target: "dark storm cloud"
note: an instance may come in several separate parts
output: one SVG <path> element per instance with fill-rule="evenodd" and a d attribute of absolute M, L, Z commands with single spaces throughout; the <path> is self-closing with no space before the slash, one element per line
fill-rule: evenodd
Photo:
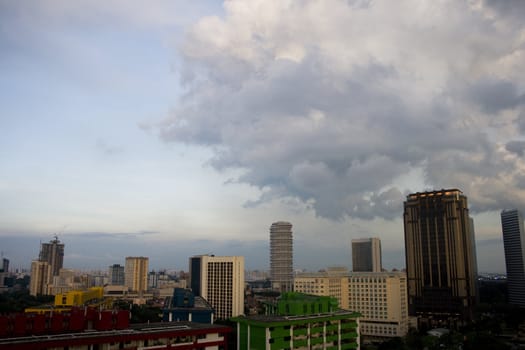
<path fill-rule="evenodd" d="M 482 80 L 477 82 L 469 89 L 470 97 L 476 105 L 478 105 L 488 113 L 496 113 L 501 110 L 505 109 L 514 108 L 520 104 L 525 103 L 525 95 L 518 95 L 516 85 L 512 82 L 506 81 Z"/>
<path fill-rule="evenodd" d="M 523 157 L 525 149 L 525 141 L 509 141 L 505 146 L 506 150 L 507 150 L 520 156 Z"/>
<path fill-rule="evenodd" d="M 270 199 L 297 200 L 313 207 L 318 215 L 336 220 L 348 216 L 370 219 L 399 217 L 405 192 L 425 190 L 409 186 L 411 169 L 421 169 L 428 188 L 459 187 L 472 199 L 474 210 L 491 210 L 525 199 L 523 190 L 515 191 L 522 179 L 524 165 L 513 157 L 516 145 L 504 147 L 509 135 L 519 135 L 518 118 L 503 118 L 503 113 L 523 113 L 523 95 L 518 77 L 522 66 L 515 53 L 521 39 L 514 30 L 493 23 L 506 23 L 503 13 L 487 21 L 491 8 L 476 8 L 454 0 L 430 7 L 408 0 L 393 4 L 387 0 L 356 7 L 346 2 L 333 0 L 295 3 L 231 1 L 225 4 L 226 18 L 205 17 L 191 29 L 181 51 L 186 61 L 181 74 L 188 90 L 180 105 L 159 128 L 164 140 L 211 146 L 215 152 L 210 164 L 217 169 L 240 168 L 245 172 L 236 180 L 261 188 L 261 198 L 246 204 L 254 206 Z M 506 72 L 504 77 L 498 77 L 499 70 Z"/>

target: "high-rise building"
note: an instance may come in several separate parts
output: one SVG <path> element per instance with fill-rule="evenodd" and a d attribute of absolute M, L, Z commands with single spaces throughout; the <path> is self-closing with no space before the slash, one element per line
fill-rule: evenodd
<path fill-rule="evenodd" d="M 472 312 L 477 299 L 477 268 L 473 225 L 469 215 L 467 196 L 455 189 L 409 194 L 404 204 L 404 223 L 408 298 L 410 315 L 419 317 L 420 322 L 431 326 L 443 322 L 453 327 L 472 321 Z"/>
<path fill-rule="evenodd" d="M 64 249 L 64 244 L 59 241 L 57 236 L 54 237 L 56 238 L 48 243 L 41 243 L 41 247 L 39 257 L 39 261 L 44 261 L 48 263 L 51 268 L 51 272 L 52 276 L 58 276 L 61 268 L 63 267 Z"/>
<path fill-rule="evenodd" d="M 51 268 L 50 264 L 46 261 L 33 260 L 31 266 L 30 291 L 30 295 L 34 296 L 41 295 L 48 295 L 48 287 L 51 282 L 52 278 Z"/>
<path fill-rule="evenodd" d="M 121 264 L 114 264 L 110 266 L 109 267 L 109 284 L 112 285 L 124 285 L 125 283 L 125 267 L 120 265 Z"/>
<path fill-rule="evenodd" d="M 125 264 L 125 284 L 131 292 L 142 293 L 147 291 L 148 287 L 148 271 L 149 259 L 146 257 L 126 257 Z"/>
<path fill-rule="evenodd" d="M 508 288 L 508 301 L 510 304 L 517 305 L 521 307 L 525 307 L 525 233 L 523 219 L 521 214 L 517 209 L 511 210 L 503 210 L 501 213 L 501 219 L 505 257 Z"/>
<path fill-rule="evenodd" d="M 215 310 L 215 317 L 218 319 L 227 319 L 244 313 L 244 257 L 240 256 L 224 256 L 202 255 L 189 258 L 190 284 L 193 293 L 197 296 L 204 298 Z"/>
<path fill-rule="evenodd" d="M 284 292 L 291 291 L 293 286 L 293 250 L 292 227 L 292 223 L 279 221 L 272 224 L 270 228 L 270 277 L 272 284 L 272 288 Z"/>
<path fill-rule="evenodd" d="M 359 239 L 352 239 L 352 268 L 353 272 L 382 272 L 381 242 L 379 238 L 361 238 Z"/>

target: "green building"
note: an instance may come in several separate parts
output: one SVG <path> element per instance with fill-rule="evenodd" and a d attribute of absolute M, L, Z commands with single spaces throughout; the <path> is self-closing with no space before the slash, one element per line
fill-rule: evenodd
<path fill-rule="evenodd" d="M 232 319 L 237 323 L 237 349 L 257 350 L 316 349 L 359 349 L 359 321 L 360 313 L 339 309 L 337 299 L 326 296 L 315 296 L 292 292 L 283 293 L 276 304 L 267 304 L 266 315 L 248 316 L 241 316 Z"/>

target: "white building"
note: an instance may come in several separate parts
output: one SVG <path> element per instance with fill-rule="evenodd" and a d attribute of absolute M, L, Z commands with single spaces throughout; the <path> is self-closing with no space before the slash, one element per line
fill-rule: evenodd
<path fill-rule="evenodd" d="M 338 299 L 341 308 L 358 312 L 362 315 L 360 319 L 361 337 L 367 342 L 384 340 L 393 337 L 400 337 L 407 334 L 409 327 L 407 292 L 407 281 L 405 272 L 377 272 L 345 273 L 343 269 L 328 269 L 323 272 L 298 274 L 294 280 L 294 291 L 309 294 L 331 296 Z"/>
<path fill-rule="evenodd" d="M 215 317 L 218 319 L 227 319 L 244 314 L 244 286 L 245 282 L 244 273 L 244 257 L 240 256 L 224 256 L 202 255 L 189 258 L 190 286 L 194 294 L 203 298 L 215 309 Z"/>

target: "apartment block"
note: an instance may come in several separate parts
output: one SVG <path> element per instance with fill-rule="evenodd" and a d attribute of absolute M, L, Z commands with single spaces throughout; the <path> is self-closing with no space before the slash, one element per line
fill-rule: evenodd
<path fill-rule="evenodd" d="M 146 292 L 148 288 L 148 273 L 149 259 L 146 257 L 126 257 L 125 264 L 125 284 L 130 291 L 140 293 Z"/>

